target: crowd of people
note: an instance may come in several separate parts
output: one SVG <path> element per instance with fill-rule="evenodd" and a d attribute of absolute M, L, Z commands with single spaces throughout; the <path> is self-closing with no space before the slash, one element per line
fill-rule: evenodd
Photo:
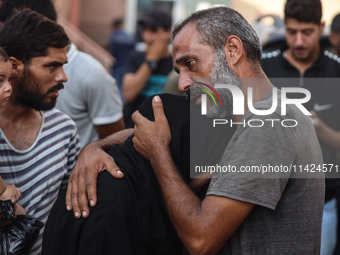
<path fill-rule="evenodd" d="M 239 12 L 227 7 L 215 7 L 195 12 L 174 25 L 169 10 L 158 7 L 147 10 L 138 21 L 146 51 L 135 50 L 136 39 L 124 31 L 122 18 L 114 19 L 108 48 L 116 59 L 111 74 L 92 56 L 77 49 L 57 21 L 57 15 L 51 0 L 3 0 L 0 6 L 0 156 L 0 201 L 12 200 L 18 214 L 32 215 L 45 224 L 29 254 L 244 254 L 312 254 L 331 255 L 340 253 L 340 223 L 340 179 L 337 174 L 340 157 L 339 81 L 340 75 L 340 14 L 333 18 L 329 40 L 333 53 L 319 42 L 326 26 L 322 19 L 321 0 L 287 0 L 284 7 L 285 43 L 283 48 L 263 53 L 257 33 Z M 232 166 L 237 171 L 219 172 L 198 179 L 191 175 L 191 154 L 193 150 L 201 160 L 209 153 L 214 154 L 213 163 L 222 167 Z M 275 172 L 268 176 L 240 174 L 243 166 L 291 166 L 290 171 Z M 209 126 L 212 120 L 224 118 L 237 125 L 222 128 L 222 136 Z M 235 113 L 237 105 L 236 92 L 249 99 L 242 102 L 243 113 Z M 205 115 L 203 124 L 192 121 L 195 115 Z M 298 92 L 303 89 L 312 95 L 305 101 Z M 285 90 L 293 87 L 301 89 L 287 95 Z M 197 146 L 196 140 L 208 141 L 204 146 Z M 295 125 L 286 126 L 286 120 L 294 121 Z M 249 123 L 268 123 L 272 124 L 255 126 Z M 217 151 L 215 141 L 223 145 Z M 166 90 L 179 95 L 164 94 Z M 208 108 L 203 114 L 204 103 Z"/>

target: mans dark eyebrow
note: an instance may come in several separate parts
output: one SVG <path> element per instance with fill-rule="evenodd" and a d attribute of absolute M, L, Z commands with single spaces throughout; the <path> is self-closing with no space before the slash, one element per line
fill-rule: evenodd
<path fill-rule="evenodd" d="M 55 61 L 51 61 L 53 62 L 50 62 L 44 65 L 47 66 L 61 66 L 68 63 L 69 62 L 62 63 L 64 62 Z"/>
<path fill-rule="evenodd" d="M 314 31 L 314 28 L 305 28 L 307 29 L 303 29 L 302 32 L 305 32 Z"/>

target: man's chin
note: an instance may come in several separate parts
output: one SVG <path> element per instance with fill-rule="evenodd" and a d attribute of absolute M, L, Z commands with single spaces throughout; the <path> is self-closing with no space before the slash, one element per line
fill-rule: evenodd
<path fill-rule="evenodd" d="M 56 104 L 56 98 L 55 100 L 51 100 L 48 102 L 42 102 L 44 103 L 34 105 L 34 107 L 33 108 L 38 111 L 46 111 L 50 110 L 54 108 Z"/>
<path fill-rule="evenodd" d="M 310 54 L 307 52 L 295 52 L 292 54 L 295 59 L 301 61 L 307 61 L 309 58 Z"/>

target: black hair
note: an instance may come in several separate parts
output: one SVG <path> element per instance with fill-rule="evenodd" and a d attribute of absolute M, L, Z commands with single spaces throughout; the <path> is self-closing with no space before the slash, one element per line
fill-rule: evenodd
<path fill-rule="evenodd" d="M 3 47 L 9 56 L 14 57 L 26 64 L 30 64 L 31 58 L 48 55 L 48 47 L 63 48 L 70 44 L 70 41 L 63 28 L 55 22 L 38 13 L 28 9 L 24 9 L 16 13 L 4 22 L 0 30 L 0 47 Z"/>
<path fill-rule="evenodd" d="M 1 47 L 0 48 L 0 61 L 3 62 L 7 62 L 9 59 L 9 57 L 6 51 Z"/>
<path fill-rule="evenodd" d="M 338 14 L 333 18 L 331 26 L 331 31 L 340 34 L 340 14 Z"/>
<path fill-rule="evenodd" d="M 0 21 L 3 22 L 12 15 L 13 15 L 16 9 L 18 10 L 26 8 L 28 8 L 41 14 L 54 21 L 58 20 L 57 19 L 57 15 L 53 4 L 51 0 L 3 0 L 2 4 L 0 6 Z"/>
<path fill-rule="evenodd" d="M 321 1 L 319 0 L 287 0 L 284 10 L 284 19 L 286 20 L 290 18 L 294 19 L 300 22 L 305 22 L 307 23 L 311 22 L 316 24 L 319 25 L 321 24 L 322 12 L 322 8 Z"/>

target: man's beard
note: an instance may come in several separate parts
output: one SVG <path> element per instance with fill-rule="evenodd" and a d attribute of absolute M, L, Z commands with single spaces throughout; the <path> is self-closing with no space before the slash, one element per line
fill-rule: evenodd
<path fill-rule="evenodd" d="M 223 50 L 215 50 L 213 54 L 214 58 L 214 65 L 212 70 L 210 74 L 210 79 L 206 83 L 211 85 L 213 88 L 215 84 L 224 84 L 233 85 L 239 87 L 240 85 L 240 80 L 233 71 L 228 65 L 226 60 L 226 56 Z M 216 89 L 216 91 L 219 95 L 223 104 L 218 103 L 215 105 L 212 101 L 210 105 L 207 109 L 207 117 L 212 118 L 231 118 L 233 109 L 233 100 L 232 93 L 227 89 Z M 186 91 L 186 99 L 189 100 L 193 96 L 202 94 L 202 90 L 197 87 L 198 86 L 194 86 Z M 201 82 L 195 81 L 193 82 L 197 84 Z"/>
<path fill-rule="evenodd" d="M 25 66 L 22 77 L 18 78 L 18 80 L 14 90 L 13 89 L 13 94 L 12 99 L 14 103 L 23 105 L 25 107 L 34 109 L 40 111 L 51 110 L 55 106 L 56 102 L 56 98 L 53 98 L 49 101 L 45 101 L 45 99 L 50 92 L 62 89 L 65 87 L 61 82 L 57 84 L 48 90 L 46 94 L 42 94 L 40 91 L 40 84 L 38 80 L 33 76 L 29 70 Z"/>

